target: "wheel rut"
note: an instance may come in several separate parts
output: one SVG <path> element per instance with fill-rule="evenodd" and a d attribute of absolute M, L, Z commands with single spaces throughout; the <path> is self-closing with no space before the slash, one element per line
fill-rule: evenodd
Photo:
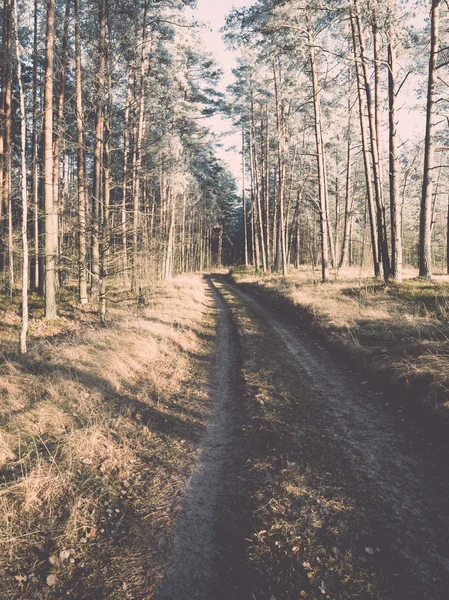
<path fill-rule="evenodd" d="M 379 552 L 391 556 L 395 555 L 402 587 L 395 598 L 445 598 L 449 583 L 449 485 L 446 471 L 418 450 L 411 449 L 404 435 L 396 431 L 391 418 L 383 409 L 369 383 L 342 368 L 327 351 L 278 312 L 264 304 L 263 300 L 243 290 L 239 286 L 222 281 L 223 289 L 234 294 L 250 313 L 252 319 L 272 335 L 273 343 L 282 344 L 285 349 L 285 361 L 293 362 L 301 389 L 298 393 L 312 400 L 308 421 L 304 423 L 304 429 L 313 430 L 316 438 L 322 439 L 320 452 L 324 457 L 331 447 L 338 447 L 347 467 L 345 475 L 347 490 L 375 528 L 382 547 Z"/>
<path fill-rule="evenodd" d="M 229 563 L 234 562 L 239 553 L 239 517 L 236 513 L 236 495 L 240 486 L 236 473 L 239 469 L 239 443 L 241 406 L 239 390 L 239 350 L 238 337 L 229 309 L 211 281 L 207 279 L 210 298 L 215 305 L 217 313 L 217 328 L 215 354 L 210 393 L 212 404 L 210 420 L 202 440 L 197 471 L 191 478 L 186 489 L 182 513 L 175 530 L 173 556 L 165 579 L 155 597 L 159 600 L 207 600 L 223 598 L 225 582 L 229 573 Z"/>

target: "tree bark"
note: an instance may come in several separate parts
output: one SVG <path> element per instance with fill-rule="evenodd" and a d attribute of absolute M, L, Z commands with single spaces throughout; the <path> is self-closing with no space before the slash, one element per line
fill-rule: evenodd
<path fill-rule="evenodd" d="M 92 209 L 92 266 L 91 270 L 93 279 L 92 283 L 92 287 L 98 295 L 99 289 L 100 267 L 100 235 L 102 215 L 101 204 L 103 200 L 102 194 L 103 164 L 104 126 L 104 113 L 105 67 L 106 23 L 106 15 L 107 5 L 106 0 L 99 0 L 99 26 L 98 49 L 98 67 L 96 97 L 95 136 L 94 153 L 93 186 Z"/>
<path fill-rule="evenodd" d="M 437 62 L 439 39 L 440 0 L 432 0 L 431 9 L 431 34 L 429 67 L 427 100 L 425 146 L 424 170 L 421 203 L 419 241 L 419 276 L 429 280 L 432 278 L 432 259 L 431 238 L 433 183 L 434 151 L 435 109 L 435 99 Z"/>
<path fill-rule="evenodd" d="M 32 111 L 32 163 L 31 167 L 32 171 L 31 186 L 34 225 L 33 229 L 34 239 L 33 276 L 32 286 L 37 292 L 40 288 L 39 257 L 39 175 L 38 152 L 38 105 L 37 92 L 38 88 L 37 81 L 37 74 L 39 57 L 38 56 L 38 0 L 34 1 L 34 21 L 33 44 L 33 78 L 32 101 L 33 108 Z"/>
<path fill-rule="evenodd" d="M 7 254 L 8 272 L 9 279 L 8 282 L 9 296 L 12 297 L 14 285 L 14 256 L 12 222 L 12 158 L 11 154 L 12 148 L 12 4 L 11 0 L 5 0 L 4 5 L 4 16 L 3 59 L 4 63 L 3 70 L 3 103 L 4 125 L 4 160 L 3 164 L 4 172 L 3 195 L 3 212 L 7 214 L 8 250 Z"/>
<path fill-rule="evenodd" d="M 247 218 L 247 210 L 246 187 L 246 168 L 245 145 L 245 132 L 243 127 L 242 130 L 242 192 L 243 214 L 243 222 L 244 244 L 244 263 L 247 268 L 249 263 L 248 256 L 248 241 Z"/>
<path fill-rule="evenodd" d="M 377 136 L 378 126 L 376 122 L 376 110 L 373 101 L 370 79 L 368 71 L 368 62 L 363 29 L 360 14 L 359 0 L 353 0 L 354 6 L 354 14 L 357 27 L 360 55 L 367 104 L 373 171 L 374 179 L 374 188 L 376 204 L 376 214 L 378 249 L 379 255 L 382 263 L 384 279 L 388 280 L 390 272 L 390 266 L 385 218 L 385 209 L 383 201 L 383 196 L 380 159 L 379 150 L 379 144 Z"/>
<path fill-rule="evenodd" d="M 399 170 L 396 112 L 396 94 L 397 90 L 396 77 L 396 54 L 395 9 L 394 0 L 392 0 L 390 7 L 390 18 L 388 52 L 388 66 L 389 70 L 388 79 L 389 115 L 389 168 L 390 190 L 391 237 L 392 260 L 391 271 L 391 277 L 398 282 L 402 282 L 402 231 L 401 212 L 399 204 L 399 195 L 398 168 Z"/>
<path fill-rule="evenodd" d="M 53 200 L 58 212 L 58 221 L 62 218 L 63 212 L 63 207 L 61 204 L 59 179 L 60 181 L 60 158 L 61 150 L 62 128 L 64 113 L 65 85 L 66 81 L 66 71 L 68 58 L 69 36 L 69 24 L 71 0 L 66 0 L 66 4 L 64 22 L 63 41 L 61 55 L 61 62 L 58 85 L 57 104 L 56 117 L 54 121 L 53 131 L 54 135 L 54 170 L 53 175 L 54 183 Z M 58 254 L 61 254 L 62 238 L 58 247 Z"/>
<path fill-rule="evenodd" d="M 22 307 L 20 341 L 20 352 L 23 354 L 27 352 L 27 344 L 28 322 L 29 318 L 28 311 L 29 262 L 28 239 L 28 200 L 27 177 L 26 148 L 27 150 L 26 125 L 25 96 L 22 79 L 21 56 L 21 48 L 18 36 L 18 30 L 17 7 L 16 0 L 13 0 L 13 23 L 17 68 L 17 76 L 19 91 L 19 105 L 20 109 L 21 133 L 20 137 L 21 141 L 21 175 L 20 182 L 22 209 L 22 216 L 21 231 L 23 256 L 22 277 Z"/>
<path fill-rule="evenodd" d="M 320 226 L 321 248 L 322 283 L 329 281 L 329 249 L 328 244 L 329 240 L 328 221 L 326 195 L 325 184 L 326 186 L 324 163 L 322 137 L 322 127 L 320 97 L 316 64 L 315 51 L 312 41 L 309 36 L 310 48 L 310 60 L 312 77 L 313 97 L 314 113 L 315 117 L 314 122 L 315 127 L 316 149 L 318 176 L 319 206 Z"/>
<path fill-rule="evenodd" d="M 366 127 L 364 113 L 364 105 L 362 93 L 362 76 L 359 55 L 357 49 L 357 35 L 356 30 L 355 15 L 352 9 L 350 9 L 350 17 L 354 58 L 356 73 L 360 123 L 362 147 L 366 186 L 367 199 L 370 222 L 371 245 L 373 257 L 374 277 L 380 276 L 380 266 L 379 247 L 377 237 L 377 222 L 372 183 L 368 148 Z"/>
<path fill-rule="evenodd" d="M 273 60 L 273 67 L 277 126 L 278 158 L 279 179 L 278 200 L 278 222 L 276 226 L 277 234 L 277 246 L 276 253 L 275 270 L 279 270 L 279 261 L 281 261 L 282 267 L 282 272 L 283 276 L 287 276 L 287 255 L 285 233 L 285 220 L 284 216 L 285 200 L 285 164 L 284 147 L 285 137 L 283 113 L 280 100 L 280 96 L 278 86 L 278 79 L 275 60 Z"/>
<path fill-rule="evenodd" d="M 50 320 L 57 318 L 56 295 L 56 280 L 57 230 L 57 213 L 53 195 L 53 81 L 54 59 L 54 21 L 55 7 L 54 0 L 47 0 L 46 43 L 45 68 L 44 109 L 44 194 L 45 216 L 45 317 Z"/>
<path fill-rule="evenodd" d="M 350 224 L 352 212 L 353 196 L 351 192 L 352 184 L 352 169 L 351 148 L 352 144 L 351 125 L 352 118 L 351 103 L 351 70 L 350 68 L 348 77 L 349 81 L 348 106 L 348 128 L 347 151 L 346 187 L 345 194 L 345 210 L 344 227 L 341 252 L 339 264 L 339 268 L 347 267 L 349 255 L 349 242 Z"/>
<path fill-rule="evenodd" d="M 74 0 L 75 24 L 75 79 L 77 143 L 77 179 L 78 201 L 78 221 L 79 233 L 78 256 L 79 268 L 78 266 L 79 284 L 79 300 L 82 305 L 88 303 L 86 260 L 87 245 L 86 238 L 86 206 L 87 202 L 86 185 L 85 160 L 84 121 L 84 113 L 82 83 L 81 44 L 80 19 L 80 0 Z"/>

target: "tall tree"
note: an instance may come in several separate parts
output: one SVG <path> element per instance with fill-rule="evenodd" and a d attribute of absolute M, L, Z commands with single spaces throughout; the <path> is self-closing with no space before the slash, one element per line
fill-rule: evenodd
<path fill-rule="evenodd" d="M 430 280 L 432 276 L 432 253 L 431 240 L 433 187 L 434 149 L 435 115 L 436 117 L 435 104 L 439 39 L 440 0 L 431 0 L 431 31 L 427 97 L 424 168 L 421 202 L 419 246 L 419 276 Z"/>
<path fill-rule="evenodd" d="M 77 148 L 77 182 L 78 204 L 78 232 L 79 238 L 78 249 L 78 261 L 79 299 L 81 304 L 86 304 L 88 301 L 86 262 L 87 243 L 86 238 L 86 207 L 87 203 L 85 161 L 84 116 L 82 75 L 81 50 L 80 9 L 80 0 L 74 0 L 75 26 L 75 78 L 76 112 Z"/>
<path fill-rule="evenodd" d="M 21 235 L 22 239 L 22 255 L 23 259 L 22 268 L 22 321 L 20 337 L 20 351 L 22 354 L 27 352 L 27 338 L 29 317 L 28 312 L 29 261 L 28 238 L 28 200 L 27 177 L 27 159 L 26 155 L 27 145 L 27 134 L 26 121 L 27 117 L 25 109 L 25 95 L 22 77 L 22 61 L 21 48 L 18 33 L 17 0 L 13 0 L 13 22 L 15 49 L 17 68 L 17 77 L 19 92 L 19 107 L 21 127 L 20 126 L 21 170 L 20 185 L 22 209 Z"/>
<path fill-rule="evenodd" d="M 399 175 L 398 171 L 399 167 L 397 132 L 397 115 L 396 100 L 397 94 L 396 73 L 397 69 L 396 58 L 396 45 L 395 0 L 391 0 L 390 4 L 389 19 L 388 62 L 388 87 L 389 109 L 389 164 L 391 231 L 391 249 L 392 253 L 391 276 L 394 280 L 398 282 L 402 281 L 402 218 L 399 203 Z"/>
<path fill-rule="evenodd" d="M 50 320 L 57 318 L 56 291 L 56 264 L 58 237 L 57 232 L 57 207 L 54 202 L 53 159 L 53 82 L 54 64 L 55 6 L 54 0 L 47 0 L 46 25 L 45 76 L 44 97 L 44 195 L 45 217 L 45 317 Z"/>

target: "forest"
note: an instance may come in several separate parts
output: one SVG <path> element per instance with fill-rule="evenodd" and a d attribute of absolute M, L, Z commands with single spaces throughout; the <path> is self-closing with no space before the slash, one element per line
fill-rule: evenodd
<path fill-rule="evenodd" d="M 24 321 L 21 346 L 25 352 L 28 289 L 45 297 L 45 317 L 51 320 L 57 316 L 57 291 L 78 280 L 79 303 L 87 303 L 89 293 L 99 302 L 100 319 L 105 319 L 108 281 L 111 277 L 127 282 L 135 295 L 149 279 L 170 279 L 173 273 L 200 270 L 222 261 L 223 233 L 232 225 L 236 190 L 233 178 L 214 153 L 215 140 L 207 125 L 207 116 L 217 110 L 221 95 L 214 88 L 220 73 L 212 58 L 200 50 L 201 44 L 193 22 L 183 15 L 184 2 L 107 3 L 81 5 L 67 0 L 66 5 L 6 2 L 3 7 L 1 132 L 2 278 L 4 294 L 22 287 Z"/>
<path fill-rule="evenodd" d="M 209 45 L 204 0 L 2 0 L 0 12 L 0 599 L 15 600 L 72 598 L 76 600 L 318 600 L 445 600 L 449 583 L 447 445 L 449 426 L 449 63 L 448 0 L 244 0 L 217 2 L 222 27 L 212 30 L 228 50 L 222 55 Z"/>
<path fill-rule="evenodd" d="M 289 264 L 322 263 L 322 281 L 329 280 L 329 268 L 342 268 L 349 264 L 366 265 L 370 260 L 374 275 L 401 282 L 403 265 L 419 266 L 419 276 L 430 279 L 434 269 L 447 273 L 447 169 L 445 152 L 447 147 L 446 80 L 447 55 L 445 26 L 448 6 L 443 2 L 432 2 L 429 15 L 427 2 L 359 2 L 345 2 L 285 2 L 258 2 L 249 11 L 236 11 L 228 17 L 226 32 L 229 42 L 243 49 L 232 92 L 231 111 L 241 124 L 245 159 L 242 167 L 248 169 L 251 185 L 250 212 L 251 235 L 245 242 L 245 261 L 286 273 Z M 418 132 L 414 120 L 423 122 Z"/>
<path fill-rule="evenodd" d="M 25 352 L 29 290 L 45 297 L 45 316 L 53 320 L 57 314 L 57 291 L 77 281 L 79 301 L 86 304 L 89 294 L 98 301 L 100 318 L 105 319 L 109 279 L 127 282 L 134 295 L 152 279 L 170 279 L 174 273 L 203 270 L 224 263 L 250 263 L 263 270 L 287 273 L 289 264 L 321 264 L 322 281 L 329 280 L 329 270 L 351 265 L 372 266 L 373 275 L 401 282 L 403 265 L 419 267 L 419 276 L 430 279 L 434 270 L 448 271 L 447 117 L 445 24 L 448 10 L 445 2 L 432 2 L 430 14 L 426 2 L 326 2 L 261 2 L 230 13 L 224 31 L 228 43 L 241 53 L 227 99 L 216 87 L 221 72 L 212 55 L 201 51 L 201 34 L 186 1 L 82 4 L 68 1 L 61 5 L 6 1 L 3 7 L 0 164 L 2 245 L 1 264 L 3 293 L 12 295 L 21 289 L 24 319 L 21 346 Z M 227 115 L 242 134 L 243 199 L 237 203 L 235 177 L 216 155 L 217 140 L 206 119 L 218 111 Z"/>

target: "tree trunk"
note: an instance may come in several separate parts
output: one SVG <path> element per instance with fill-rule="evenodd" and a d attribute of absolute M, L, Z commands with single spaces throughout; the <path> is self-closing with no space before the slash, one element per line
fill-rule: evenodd
<path fill-rule="evenodd" d="M 245 152 L 245 132 L 243 127 L 242 130 L 242 191 L 243 213 L 243 222 L 244 244 L 244 263 L 247 268 L 249 263 L 248 258 L 248 241 L 247 218 L 247 211 L 246 188 L 246 175 Z"/>
<path fill-rule="evenodd" d="M 45 215 L 45 317 L 50 320 L 57 318 L 56 297 L 56 279 L 57 231 L 57 213 L 53 195 L 53 81 L 54 59 L 54 19 L 55 7 L 54 0 L 47 0 L 46 46 L 45 67 L 44 112 L 44 193 Z"/>
<path fill-rule="evenodd" d="M 395 0 L 392 0 L 391 7 L 388 50 L 388 59 L 389 75 L 388 79 L 389 115 L 389 168 L 390 190 L 391 237 L 391 245 L 392 255 L 391 276 L 396 282 L 402 282 L 402 233 L 401 212 L 399 203 L 398 170 L 399 166 L 398 151 L 396 113 L 396 50 L 395 46 L 396 42 L 395 23 L 394 19 L 395 15 L 394 4 Z"/>
<path fill-rule="evenodd" d="M 123 160 L 123 187 L 122 194 L 121 217 L 121 232 L 122 240 L 123 262 L 123 268 L 126 280 L 128 277 L 128 263 L 127 220 L 127 202 L 128 180 L 128 164 L 129 142 L 129 121 L 130 107 L 132 99 L 131 76 L 131 68 L 128 69 L 127 86 L 127 92 L 124 119 L 124 130 L 123 139 L 124 143 Z"/>
<path fill-rule="evenodd" d="M 310 38 L 310 59 L 312 76 L 313 96 L 315 123 L 316 150 L 317 156 L 318 180 L 320 224 L 321 248 L 322 282 L 327 282 L 329 278 L 328 217 L 325 184 L 326 186 L 324 163 L 322 137 L 322 125 L 321 116 L 320 95 L 316 65 L 315 52 L 312 40 Z"/>
<path fill-rule="evenodd" d="M 63 206 L 61 205 L 59 184 L 60 174 L 60 161 L 61 147 L 62 129 L 64 113 L 64 102 L 65 94 L 66 72 L 68 57 L 69 33 L 69 23 L 71 0 L 66 0 L 64 24 L 63 41 L 61 55 L 61 63 L 59 76 L 56 117 L 54 121 L 53 134 L 54 132 L 54 141 L 53 152 L 54 156 L 53 177 L 54 182 L 53 201 L 58 214 L 58 222 L 62 218 L 63 212 Z M 58 254 L 61 254 L 62 239 L 60 244 L 58 244 Z"/>
<path fill-rule="evenodd" d="M 379 248 L 377 238 L 376 213 L 374 201 L 374 196 L 371 178 L 371 173 L 368 155 L 368 148 L 366 127 L 364 113 L 364 105 L 362 93 L 362 77 L 359 58 L 357 50 L 357 39 L 355 17 L 353 10 L 350 8 L 350 17 L 352 36 L 354 59 L 356 71 L 357 87 L 362 147 L 366 186 L 368 209 L 370 220 L 371 245 L 372 249 L 374 273 L 375 277 L 380 276 L 380 265 Z"/>
<path fill-rule="evenodd" d="M 419 276 L 430 280 L 432 276 L 432 262 L 431 235 L 433 184 L 434 150 L 435 111 L 435 100 L 436 78 L 439 38 L 439 18 L 440 0 L 432 0 L 431 9 L 431 34 L 429 68 L 427 100 L 425 144 L 424 171 L 421 202 L 420 219 L 419 252 Z"/>
<path fill-rule="evenodd" d="M 33 277 L 32 286 L 36 292 L 40 289 L 39 265 L 39 176 L 38 153 L 38 132 L 37 121 L 38 109 L 37 92 L 38 88 L 37 81 L 37 73 L 39 57 L 38 56 L 38 0 L 35 0 L 34 5 L 33 59 L 32 118 L 32 170 L 31 187 L 33 210 L 33 221 L 34 246 L 33 269 Z"/>
<path fill-rule="evenodd" d="M 107 7 L 106 0 L 99 0 L 99 27 L 98 50 L 98 67 L 96 97 L 95 136 L 94 153 L 93 186 L 92 211 L 92 266 L 91 270 L 93 279 L 92 283 L 92 287 L 98 294 L 99 290 L 100 266 L 100 233 L 101 225 L 102 182 L 103 168 L 102 170 L 104 137 L 104 97 L 105 75 L 105 54 L 106 32 L 106 13 Z"/>
<path fill-rule="evenodd" d="M 378 126 L 376 122 L 376 111 L 374 106 L 368 69 L 368 60 L 366 54 L 365 40 L 359 10 L 359 0 L 353 0 L 355 10 L 354 14 L 357 28 L 360 52 L 360 56 L 367 104 L 372 160 L 376 206 L 377 238 L 378 239 L 379 253 L 383 268 L 384 279 L 388 280 L 390 272 L 390 265 L 386 232 L 385 211 L 383 200 L 383 196 L 380 159 L 379 150 L 379 144 L 377 136 Z"/>
<path fill-rule="evenodd" d="M 446 240 L 446 271 L 448 275 L 449 273 L 449 196 L 448 194 L 447 213 L 447 218 L 446 235 L 447 233 Z"/>
<path fill-rule="evenodd" d="M 87 245 L 86 238 L 86 206 L 87 202 L 86 185 L 85 160 L 84 123 L 84 115 L 82 83 L 81 44 L 80 19 L 80 0 L 74 0 L 75 22 L 75 74 L 76 96 L 76 115 L 77 137 L 77 178 L 78 200 L 78 216 L 79 238 L 78 258 L 79 264 L 79 300 L 82 305 L 88 303 L 86 260 Z"/>
<path fill-rule="evenodd" d="M 352 142 L 351 129 L 351 87 L 351 69 L 349 69 L 349 82 L 348 105 L 348 129 L 347 152 L 346 188 L 345 195 L 345 210 L 344 227 L 340 260 L 339 263 L 339 268 L 343 268 L 347 266 L 348 262 L 349 248 L 349 239 L 350 223 L 352 212 L 353 196 L 351 192 L 352 182 L 352 170 L 351 147 Z M 375 243 L 373 248 L 376 248 Z"/>
<path fill-rule="evenodd" d="M 17 7 L 16 0 L 13 0 L 13 22 L 17 67 L 17 76 L 19 91 L 19 98 L 21 129 L 21 180 L 22 222 L 21 230 L 22 240 L 23 259 L 22 276 L 22 319 L 20 337 L 20 353 L 27 353 L 28 311 L 29 260 L 27 222 L 28 220 L 28 201 L 27 178 L 26 149 L 27 144 L 26 133 L 26 124 L 25 97 L 22 79 L 21 56 L 21 48 L 18 36 L 18 30 Z"/>
<path fill-rule="evenodd" d="M 9 280 L 8 285 L 9 293 L 12 298 L 14 283 L 14 256 L 12 222 L 12 158 L 11 154 L 12 146 L 12 5 L 11 0 L 5 0 L 4 5 L 4 24 L 3 55 L 4 66 L 3 77 L 3 89 L 4 135 L 4 166 L 3 203 L 4 211 L 7 215 L 8 247 L 7 259 Z"/>
<path fill-rule="evenodd" d="M 137 234 L 140 204 L 140 182 L 142 162 L 142 151 L 144 132 L 145 100 L 145 66 L 146 60 L 145 56 L 146 44 L 147 14 L 149 0 L 145 1 L 142 29 L 141 44 L 140 69 L 140 76 L 138 89 L 139 95 L 139 108 L 137 130 L 137 138 L 135 142 L 135 171 L 134 175 L 135 179 L 134 192 L 134 223 L 133 228 L 134 232 L 133 241 L 133 257 L 131 286 L 132 291 L 136 294 L 138 287 L 137 268 L 138 246 L 138 238 Z"/>
<path fill-rule="evenodd" d="M 275 94 L 277 129 L 279 180 L 278 200 L 279 214 L 277 226 L 277 246 L 276 253 L 275 270 L 279 271 L 279 260 L 282 264 L 282 272 L 283 276 L 287 276 L 287 255 L 285 233 L 285 220 L 284 216 L 285 200 L 285 166 L 284 145 L 285 141 L 284 120 L 283 113 L 280 100 L 280 96 L 278 86 L 278 80 L 275 61 L 273 61 L 273 67 Z"/>

